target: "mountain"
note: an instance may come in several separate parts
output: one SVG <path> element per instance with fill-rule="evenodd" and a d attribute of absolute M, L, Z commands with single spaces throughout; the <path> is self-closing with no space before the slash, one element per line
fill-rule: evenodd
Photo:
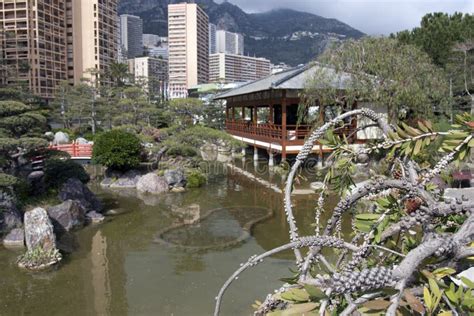
<path fill-rule="evenodd" d="M 329 19 L 313 14 L 287 9 L 279 9 L 263 13 L 256 13 L 250 14 L 245 12 L 237 6 L 227 2 L 218 4 L 211 0 L 195 0 L 209 15 L 210 22 L 216 24 L 221 29 L 244 34 L 245 38 L 245 54 L 261 57 L 266 57 L 276 64 L 282 62 L 294 66 L 311 61 L 325 49 L 328 44 L 350 38 L 361 38 L 363 33 L 335 19 Z M 171 3 L 179 3 L 183 0 L 122 0 L 119 4 L 119 14 L 127 13 L 140 16 L 144 21 L 144 33 L 157 34 L 163 36 L 167 36 L 167 5 Z"/>

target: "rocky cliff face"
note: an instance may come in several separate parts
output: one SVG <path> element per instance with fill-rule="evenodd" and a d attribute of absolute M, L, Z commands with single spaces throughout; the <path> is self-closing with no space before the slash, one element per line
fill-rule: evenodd
<path fill-rule="evenodd" d="M 274 63 L 284 62 L 290 65 L 296 65 L 310 61 L 320 54 L 329 43 L 340 41 L 350 38 L 359 38 L 365 34 L 335 19 L 329 19 L 309 13 L 300 12 L 288 9 L 280 9 L 264 13 L 252 14 L 246 13 L 237 6 L 227 2 L 218 4 L 211 0 L 196 0 L 195 2 L 202 6 L 209 16 L 211 22 L 217 25 L 222 29 L 245 34 L 245 54 L 268 58 Z M 140 16 L 144 19 L 144 32 L 166 36 L 167 32 L 167 4 L 182 2 L 182 0 L 121 0 L 119 7 L 119 12 L 132 14 Z"/>

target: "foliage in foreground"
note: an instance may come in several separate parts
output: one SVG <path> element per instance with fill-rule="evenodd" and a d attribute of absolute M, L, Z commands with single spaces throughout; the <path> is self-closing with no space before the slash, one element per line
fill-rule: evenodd
<path fill-rule="evenodd" d="M 347 112 L 314 131 L 307 140 L 289 174 L 285 189 L 284 209 L 290 229 L 290 243 L 250 258 L 226 282 L 216 298 L 215 316 L 219 314 L 222 297 L 227 288 L 245 270 L 258 264 L 268 257 L 285 250 L 293 250 L 298 271 L 290 278 L 284 279 L 285 284 L 256 305 L 256 315 L 289 315 L 293 314 L 318 315 L 350 315 L 357 313 L 376 315 L 466 315 L 474 310 L 474 282 L 461 274 L 471 265 L 474 254 L 474 201 L 464 198 L 452 199 L 443 197 L 443 190 L 436 185 L 434 179 L 447 170 L 452 163 L 456 164 L 469 155 L 474 144 L 473 116 L 467 114 L 457 117 L 457 123 L 447 132 L 436 132 L 429 121 L 419 121 L 416 126 L 401 125 L 394 128 L 387 124 L 382 117 L 367 108 Z M 309 155 L 316 141 L 321 141 L 334 148 L 333 159 L 315 210 L 315 232 L 312 236 L 301 237 L 293 215 L 292 188 L 300 167 Z M 344 138 L 335 137 L 331 130 L 346 117 L 367 117 L 382 130 L 386 138 L 358 151 L 348 145 Z M 378 174 L 355 186 L 352 178 L 356 163 L 369 161 L 369 157 L 376 154 L 392 165 L 385 174 Z M 326 223 L 321 220 L 326 202 L 326 196 L 331 189 L 339 192 L 341 199 L 332 210 Z M 433 163 L 417 164 L 413 159 L 433 146 L 441 157 Z M 349 239 L 342 239 L 342 225 L 348 216 L 353 232 Z M 336 255 L 337 260 L 329 260 L 325 247 Z M 306 254 L 301 249 L 309 249 Z"/>
<path fill-rule="evenodd" d="M 138 166 L 141 160 L 142 146 L 139 138 L 134 134 L 118 129 L 103 133 L 96 138 L 93 150 L 93 158 L 94 162 L 113 169 L 120 170 L 128 170 Z"/>

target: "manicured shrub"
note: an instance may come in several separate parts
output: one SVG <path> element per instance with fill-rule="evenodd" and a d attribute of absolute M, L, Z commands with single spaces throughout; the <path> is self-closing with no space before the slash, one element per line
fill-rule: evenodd
<path fill-rule="evenodd" d="M 189 188 L 198 188 L 204 185 L 207 181 L 206 175 L 202 174 L 199 170 L 192 170 L 188 172 L 187 177 L 187 183 L 186 187 Z"/>
<path fill-rule="evenodd" d="M 115 170 L 128 170 L 138 166 L 141 160 L 142 147 L 139 138 L 134 134 L 118 129 L 103 133 L 97 136 L 94 144 L 93 153 L 93 160 L 94 162 Z"/>
<path fill-rule="evenodd" d="M 5 197 L 11 197 L 14 201 L 22 200 L 27 198 L 29 189 L 27 184 L 25 180 L 21 178 L 16 177 L 0 172 L 0 213 L 2 208 L 2 202 Z"/>
<path fill-rule="evenodd" d="M 82 182 L 86 183 L 90 180 L 89 176 L 81 165 L 77 163 L 72 160 L 51 159 L 46 161 L 44 170 L 45 174 L 45 182 L 48 187 L 55 189 L 59 188 L 63 184 L 70 178 L 76 178 Z"/>
<path fill-rule="evenodd" d="M 174 144 L 167 150 L 166 154 L 169 156 L 174 157 L 180 156 L 187 157 L 193 157 L 197 156 L 197 153 L 195 149 L 191 146 L 183 144 Z"/>

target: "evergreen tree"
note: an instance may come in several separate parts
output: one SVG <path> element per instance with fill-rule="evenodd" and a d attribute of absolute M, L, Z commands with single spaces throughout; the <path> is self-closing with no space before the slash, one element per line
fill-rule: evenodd
<path fill-rule="evenodd" d="M 39 150 L 47 147 L 48 143 L 42 136 L 47 126 L 47 122 L 44 111 L 36 107 L 15 101 L 0 101 L 0 177 L 4 186 L 14 185 L 17 180 L 11 176 L 15 175 L 20 165 L 20 158 L 27 156 Z M 9 180 L 5 184 L 5 179 Z"/>
<path fill-rule="evenodd" d="M 421 26 L 410 30 L 391 35 L 399 39 L 402 43 L 413 44 L 422 48 L 433 60 L 438 66 L 444 67 L 450 60 L 453 48 L 456 43 L 461 43 L 470 40 L 474 38 L 474 16 L 471 14 L 456 13 L 452 15 L 437 12 L 425 15 L 422 19 Z"/>

